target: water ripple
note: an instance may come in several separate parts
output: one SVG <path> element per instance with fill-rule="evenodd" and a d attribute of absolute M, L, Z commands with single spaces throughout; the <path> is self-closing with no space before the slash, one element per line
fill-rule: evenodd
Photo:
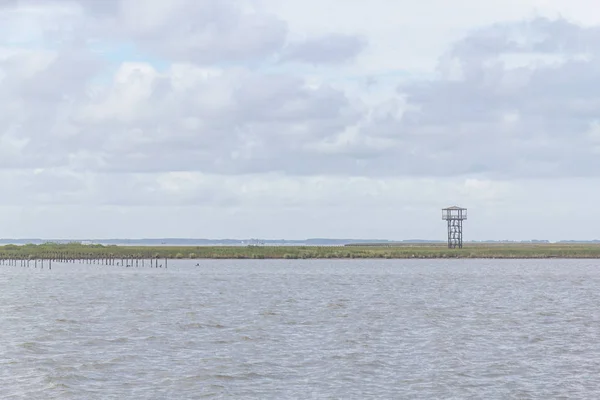
<path fill-rule="evenodd" d="M 167 270 L 118 268 L 113 266 L 54 264 L 52 271 L 4 266 L 0 279 L 0 397 L 4 399 L 156 399 L 245 398 L 251 399 L 344 398 L 493 399 L 600 398 L 600 312 L 596 311 L 600 300 L 600 269 L 594 261 L 576 260 L 330 260 L 258 260 L 236 261 L 203 261 L 200 269 L 194 262 L 176 261 Z"/>

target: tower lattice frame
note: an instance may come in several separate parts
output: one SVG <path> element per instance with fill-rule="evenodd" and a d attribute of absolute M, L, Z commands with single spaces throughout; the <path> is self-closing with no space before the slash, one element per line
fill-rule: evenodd
<path fill-rule="evenodd" d="M 463 221 L 467 219 L 467 210 L 468 209 L 456 206 L 446 208 L 442 209 L 442 219 L 447 221 L 448 231 L 448 248 L 453 249 L 457 248 L 462 249 L 463 245 Z"/>

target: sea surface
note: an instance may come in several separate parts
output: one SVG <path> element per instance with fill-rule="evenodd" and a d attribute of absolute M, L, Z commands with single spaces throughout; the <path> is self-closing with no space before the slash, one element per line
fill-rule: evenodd
<path fill-rule="evenodd" d="M 52 270 L 0 265 L 0 399 L 178 399 L 561 399 L 600 399 L 600 260 L 344 260 L 326 261 L 303 260 L 201 261 L 175 261 L 160 269 L 53 263 Z"/>

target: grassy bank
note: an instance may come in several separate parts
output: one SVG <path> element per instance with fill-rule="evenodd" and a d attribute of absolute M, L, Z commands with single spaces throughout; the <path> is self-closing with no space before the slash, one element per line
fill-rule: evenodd
<path fill-rule="evenodd" d="M 45 258 L 153 258 L 188 259 L 329 259 L 374 258 L 394 259 L 399 258 L 600 258 L 600 244 L 466 244 L 463 249 L 449 249 L 442 245 L 351 246 L 320 247 L 312 246 L 251 246 L 247 247 L 229 246 L 113 246 L 70 244 L 17 245 L 0 246 L 0 258 L 40 259 Z"/>

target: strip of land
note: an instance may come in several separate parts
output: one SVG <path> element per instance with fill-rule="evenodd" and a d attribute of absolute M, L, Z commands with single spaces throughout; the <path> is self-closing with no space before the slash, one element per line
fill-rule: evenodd
<path fill-rule="evenodd" d="M 311 246 L 132 246 L 69 244 L 50 244 L 6 245 L 0 247 L 0 259 L 108 259 L 131 258 L 147 259 L 154 258 L 181 259 L 400 259 L 475 258 L 519 259 L 524 258 L 600 258 L 600 244 L 465 244 L 462 249 L 448 249 L 445 245 L 439 244 L 381 245 Z"/>

